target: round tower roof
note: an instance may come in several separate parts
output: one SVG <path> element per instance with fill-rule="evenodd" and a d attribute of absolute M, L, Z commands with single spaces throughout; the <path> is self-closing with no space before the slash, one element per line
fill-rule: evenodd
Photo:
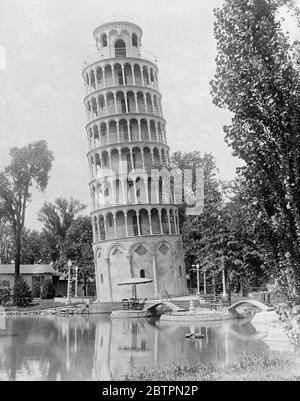
<path fill-rule="evenodd" d="M 125 28 L 129 28 L 133 30 L 139 30 L 141 37 L 143 33 L 141 27 L 134 23 L 129 21 L 123 21 L 119 20 L 121 21 L 113 21 L 102 24 L 93 30 L 93 37 L 96 39 L 97 36 L 102 33 L 107 31 L 109 29 L 113 29 L 120 30 Z"/>

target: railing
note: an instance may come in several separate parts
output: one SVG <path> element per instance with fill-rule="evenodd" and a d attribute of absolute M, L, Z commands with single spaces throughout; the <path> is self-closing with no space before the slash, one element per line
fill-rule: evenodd
<path fill-rule="evenodd" d="M 125 55 L 121 56 L 119 55 L 115 57 L 102 57 L 99 55 L 101 54 L 88 56 L 83 62 L 83 69 L 84 69 L 90 65 L 101 61 L 109 59 L 113 59 L 121 57 L 128 58 L 135 58 L 133 59 L 139 58 L 144 59 L 151 62 L 152 63 L 157 64 L 158 61 L 156 56 L 150 52 L 146 50 L 140 50 L 138 55 L 137 57 L 133 55 L 128 55 L 128 51 L 124 49 L 126 53 Z"/>

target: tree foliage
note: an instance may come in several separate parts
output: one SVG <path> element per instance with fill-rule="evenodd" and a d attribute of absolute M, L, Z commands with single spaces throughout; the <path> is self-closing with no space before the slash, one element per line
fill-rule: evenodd
<path fill-rule="evenodd" d="M 51 279 L 46 279 L 43 283 L 41 290 L 41 299 L 53 299 L 55 296 L 55 289 L 54 287 Z"/>
<path fill-rule="evenodd" d="M 300 289 L 300 112 L 299 66 L 295 60 L 295 46 L 284 31 L 278 14 L 281 6 L 287 5 L 291 8 L 293 2 L 270 0 L 225 0 L 223 8 L 215 10 L 215 34 L 218 49 L 216 74 L 211 83 L 213 101 L 218 106 L 230 110 L 233 114 L 231 125 L 224 127 L 226 141 L 234 149 L 234 154 L 245 161 L 245 166 L 239 171 L 245 182 L 246 197 L 249 205 L 255 206 L 258 218 L 262 220 L 263 240 L 273 273 L 290 289 L 291 296 L 296 297 Z"/>
<path fill-rule="evenodd" d="M 16 278 L 20 273 L 21 237 L 25 222 L 26 207 L 31 198 L 30 190 L 34 184 L 39 191 L 44 191 L 48 183 L 49 175 L 54 157 L 52 153 L 48 149 L 46 141 L 42 140 L 30 144 L 21 148 L 13 147 L 10 152 L 11 160 L 10 165 L 5 168 L 4 172 L 0 172 L 0 217 L 5 217 L 9 222 L 13 231 L 15 246 L 15 272 Z"/>
<path fill-rule="evenodd" d="M 0 219 L 0 264 L 9 264 L 13 261 L 15 253 L 14 242 L 13 233 L 11 227 L 8 222 L 4 219 Z"/>
<path fill-rule="evenodd" d="M 75 266 L 78 266 L 78 277 L 79 283 L 83 284 L 85 295 L 87 295 L 87 285 L 90 280 L 94 280 L 95 276 L 94 256 L 93 253 L 92 244 L 93 240 L 92 225 L 90 217 L 86 216 L 82 216 L 73 221 L 67 233 L 66 240 L 66 258 L 72 260 Z"/>
<path fill-rule="evenodd" d="M 198 262 L 204 271 L 206 269 L 208 281 L 213 283 L 215 292 L 221 284 L 221 270 L 225 267 L 228 280 L 232 289 L 239 290 L 244 286 L 258 286 L 267 279 L 264 266 L 263 255 L 256 237 L 258 228 L 253 223 L 252 210 L 245 206 L 243 199 L 243 186 L 240 182 L 228 183 L 221 182 L 217 178 L 217 169 L 214 157 L 210 153 L 202 156 L 200 152 L 183 153 L 177 152 L 172 157 L 172 164 L 182 169 L 204 167 L 204 209 L 202 214 L 198 216 L 185 216 L 185 204 L 181 208 L 181 230 L 183 237 L 186 264 L 188 273 L 193 277 L 193 265 Z"/>
<path fill-rule="evenodd" d="M 18 276 L 15 282 L 13 290 L 13 300 L 15 305 L 21 307 L 25 307 L 31 304 L 33 299 L 32 293 L 29 286 L 22 276 Z"/>
<path fill-rule="evenodd" d="M 58 260 L 62 254 L 64 245 L 66 240 L 67 232 L 78 213 L 87 207 L 78 200 L 72 198 L 68 200 L 64 198 L 57 198 L 54 203 L 46 202 L 41 209 L 39 215 L 39 219 L 43 224 L 43 230 L 47 240 L 52 249 L 52 255 L 54 260 Z"/>

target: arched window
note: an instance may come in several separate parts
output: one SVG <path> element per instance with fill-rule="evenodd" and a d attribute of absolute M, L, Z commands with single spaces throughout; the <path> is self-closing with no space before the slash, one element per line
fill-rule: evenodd
<path fill-rule="evenodd" d="M 124 41 L 120 39 L 115 42 L 115 57 L 126 57 L 126 46 Z"/>
<path fill-rule="evenodd" d="M 145 278 L 145 271 L 146 270 L 142 269 L 140 271 L 140 278 Z"/>
<path fill-rule="evenodd" d="M 103 279 L 103 274 L 100 275 L 101 284 L 103 284 L 104 280 Z"/>
<path fill-rule="evenodd" d="M 180 264 L 179 269 L 179 277 L 182 277 L 182 267 Z"/>
<path fill-rule="evenodd" d="M 132 35 L 132 45 L 136 47 L 138 47 L 138 39 L 136 34 L 134 32 Z"/>
<path fill-rule="evenodd" d="M 107 45 L 107 35 L 105 34 L 103 34 L 101 38 L 102 46 L 102 47 L 106 47 Z"/>

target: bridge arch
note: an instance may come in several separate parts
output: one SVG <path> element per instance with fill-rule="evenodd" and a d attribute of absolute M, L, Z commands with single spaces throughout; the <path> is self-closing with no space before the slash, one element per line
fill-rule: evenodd
<path fill-rule="evenodd" d="M 273 311 L 274 309 L 275 308 L 266 305 L 256 300 L 245 299 L 247 300 L 242 300 L 235 303 L 228 308 L 228 311 L 234 313 L 238 307 L 244 304 L 248 304 L 256 307 L 262 311 Z"/>
<path fill-rule="evenodd" d="M 153 311 L 159 306 L 163 305 L 169 307 L 172 311 L 173 312 L 177 312 L 184 311 L 184 310 L 173 303 L 169 301 L 166 301 L 161 300 L 157 301 L 147 301 L 145 304 L 145 309 L 147 309 L 149 311 Z"/>

